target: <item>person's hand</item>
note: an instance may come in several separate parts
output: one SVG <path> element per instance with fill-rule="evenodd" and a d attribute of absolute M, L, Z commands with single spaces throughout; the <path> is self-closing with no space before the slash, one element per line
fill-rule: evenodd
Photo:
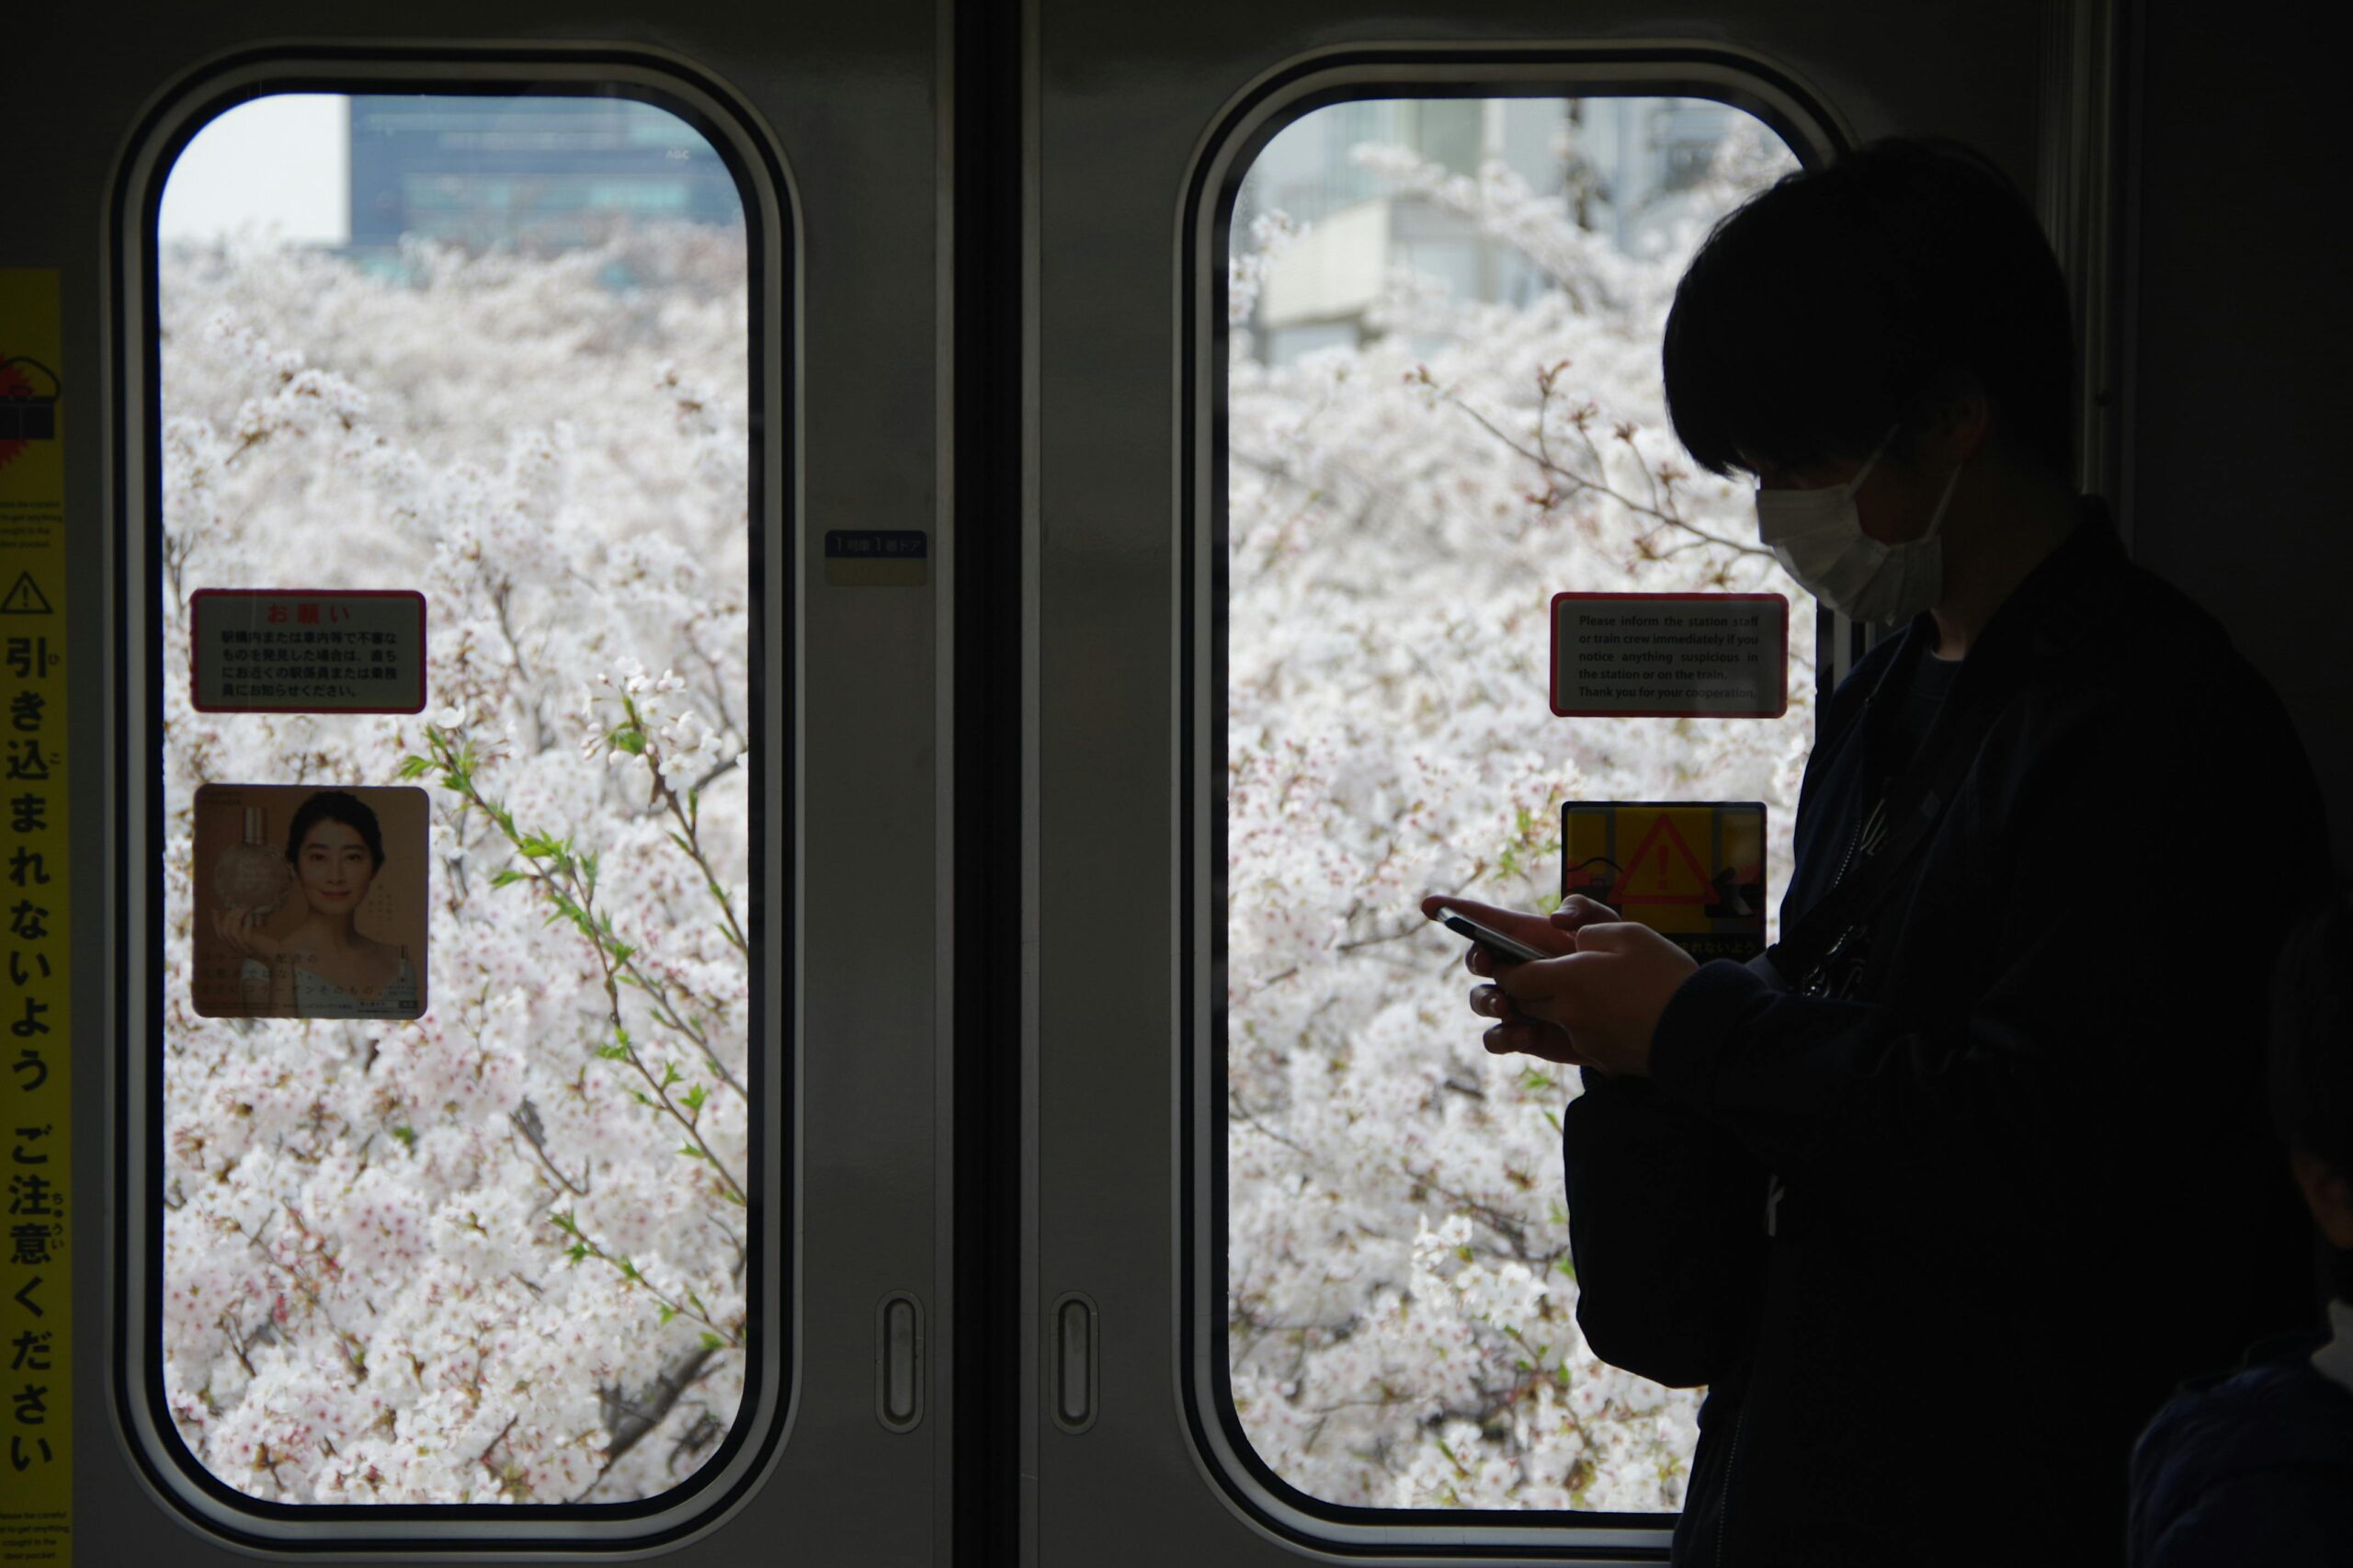
<path fill-rule="evenodd" d="M 1593 924 L 1617 921 L 1617 912 L 1582 894 L 1574 894 L 1548 917 L 1444 895 L 1427 896 L 1420 905 L 1426 916 L 1435 920 L 1445 909 L 1453 909 L 1537 950 L 1562 957 L 1577 951 L 1579 929 Z M 1567 1065 L 1596 1065 L 1577 1050 L 1563 1028 L 1544 1019 L 1525 1015 L 1500 985 L 1483 984 L 1472 990 L 1468 1003 L 1473 1014 L 1499 1019 L 1483 1037 L 1485 1047 L 1492 1053 L 1526 1053 Z M 1531 968 L 1532 964 L 1498 960 L 1483 947 L 1473 942 L 1465 956 L 1465 967 L 1484 979 L 1514 968 Z"/>
<path fill-rule="evenodd" d="M 1579 925 L 1574 936 L 1576 950 L 1565 956 L 1506 966 L 1498 973 L 1498 984 L 1518 1014 L 1554 1028 L 1570 1042 L 1573 1056 L 1552 1056 L 1594 1065 L 1611 1076 L 1647 1076 L 1655 1028 L 1673 994 L 1698 968 L 1696 960 L 1671 939 L 1639 923 L 1595 921 Z M 1499 1049 L 1490 1034 L 1489 1050 Z"/>
<path fill-rule="evenodd" d="M 223 943 L 241 955 L 268 962 L 283 959 L 288 950 L 285 943 L 270 935 L 263 928 L 264 917 L 250 910 L 215 910 L 212 916 L 216 933 Z"/>

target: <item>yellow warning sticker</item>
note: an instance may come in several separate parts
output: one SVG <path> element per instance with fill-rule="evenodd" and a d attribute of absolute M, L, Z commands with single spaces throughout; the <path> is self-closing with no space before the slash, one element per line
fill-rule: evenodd
<path fill-rule="evenodd" d="M 1563 807 L 1563 897 L 1582 893 L 1670 937 L 1702 962 L 1718 958 L 1745 960 L 1764 951 L 1766 928 L 1766 808 L 1762 802 L 1569 802 Z"/>
<path fill-rule="evenodd" d="M 6 1166 L 6 1248 L 0 1264 L 0 1562 L 62 1565 L 72 1563 L 71 1234 L 77 1217 L 72 1187 L 68 967 L 69 888 L 64 496 L 65 382 L 56 271 L 0 268 L 0 906 L 6 906 L 0 1044 L 0 1163 Z"/>

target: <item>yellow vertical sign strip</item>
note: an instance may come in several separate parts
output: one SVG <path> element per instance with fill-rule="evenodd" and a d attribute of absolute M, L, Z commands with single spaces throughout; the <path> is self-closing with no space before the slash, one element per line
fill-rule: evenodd
<path fill-rule="evenodd" d="M 67 404 L 56 270 L 0 269 L 0 904 L 6 912 L 0 949 L 0 1165 L 6 1187 L 6 1250 L 0 1253 L 0 1562 L 56 1565 L 72 1563 L 72 1255 L 83 1217 L 72 1190 L 69 908 L 64 460 Z"/>

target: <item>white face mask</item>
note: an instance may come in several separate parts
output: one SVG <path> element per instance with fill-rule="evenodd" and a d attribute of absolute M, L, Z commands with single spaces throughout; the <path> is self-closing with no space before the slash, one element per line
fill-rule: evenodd
<path fill-rule="evenodd" d="M 1755 495 L 1760 538 L 1793 578 L 1838 613 L 1859 622 L 1904 622 L 1938 603 L 1942 588 L 1941 519 L 1960 473 L 1958 465 L 1939 497 L 1926 531 L 1919 540 L 1887 546 L 1863 533 L 1853 497 L 1893 438 L 1893 426 L 1853 479 L 1844 484 L 1813 489 L 1758 489 Z"/>

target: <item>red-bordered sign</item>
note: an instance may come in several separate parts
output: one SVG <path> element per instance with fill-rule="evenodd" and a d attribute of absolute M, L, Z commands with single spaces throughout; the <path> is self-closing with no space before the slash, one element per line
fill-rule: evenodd
<path fill-rule="evenodd" d="M 424 594 L 410 590 L 199 589 L 189 597 L 191 705 L 202 712 L 324 712 L 391 714 L 420 712 L 426 702 L 426 606 Z"/>
<path fill-rule="evenodd" d="M 1779 718 L 1787 711 L 1789 599 L 1780 594 L 1696 594 L 1563 591 L 1551 599 L 1550 710 L 1561 717 Z"/>

